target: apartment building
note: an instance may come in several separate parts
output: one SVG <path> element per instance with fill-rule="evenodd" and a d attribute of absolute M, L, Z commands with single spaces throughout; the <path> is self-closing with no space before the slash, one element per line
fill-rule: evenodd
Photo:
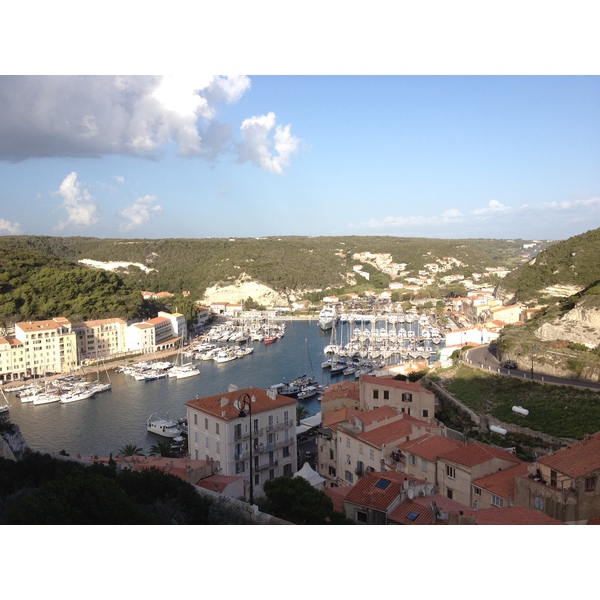
<path fill-rule="evenodd" d="M 127 347 L 130 352 L 143 353 L 151 353 L 155 351 L 156 343 L 155 338 L 156 330 L 153 324 L 146 322 L 142 322 L 140 323 L 135 323 L 127 327 Z"/>
<path fill-rule="evenodd" d="M 515 478 L 515 504 L 538 510 L 551 517 L 570 524 L 583 524 L 600 519 L 600 431 L 577 443 L 537 459 L 530 467 L 530 473 Z"/>
<path fill-rule="evenodd" d="M 76 336 L 79 361 L 115 355 L 127 352 L 127 322 L 119 318 L 109 318 L 80 322 L 72 323 L 72 329 Z"/>
<path fill-rule="evenodd" d="M 434 421 L 435 403 L 435 394 L 418 384 L 413 382 L 398 380 L 386 377 L 362 376 L 359 381 L 360 408 L 368 410 L 382 406 L 390 406 L 395 408 L 400 412 L 424 421 L 430 422 Z"/>
<path fill-rule="evenodd" d="M 400 444 L 406 441 L 420 436 L 431 430 L 442 431 L 427 421 L 420 421 L 392 407 L 383 406 L 367 411 L 359 409 L 343 408 L 324 416 L 318 442 L 318 473 L 326 479 L 328 488 L 343 485 L 353 485 L 368 473 L 385 470 L 396 471 L 400 462 L 397 452 Z"/>
<path fill-rule="evenodd" d="M 472 490 L 474 481 L 491 474 L 514 466 L 521 463 L 520 459 L 505 450 L 481 443 L 475 442 L 461 447 L 438 458 L 437 463 L 437 484 L 439 488 L 439 493 L 468 506 L 472 506 Z"/>
<path fill-rule="evenodd" d="M 292 476 L 297 470 L 296 419 L 296 400 L 257 388 L 249 388 L 192 400 L 186 402 L 188 427 L 188 447 L 192 459 L 213 460 L 218 473 L 222 475 L 237 475 L 245 479 L 246 498 L 252 481 L 254 495 L 260 494 L 265 481 L 281 476 Z"/>
<path fill-rule="evenodd" d="M 12 379 L 23 376 L 39 376 L 49 372 L 54 373 L 69 372 L 78 366 L 76 336 L 72 329 L 71 323 L 65 317 L 57 317 L 50 320 L 16 323 L 15 328 L 15 338 L 21 345 L 8 341 L 4 344 L 4 348 L 15 355 L 2 360 L 2 365 L 7 367 L 11 365 L 13 370 L 9 373 Z"/>

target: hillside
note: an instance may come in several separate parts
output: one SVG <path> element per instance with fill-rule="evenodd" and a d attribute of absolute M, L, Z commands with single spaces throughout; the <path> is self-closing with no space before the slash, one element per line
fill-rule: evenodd
<path fill-rule="evenodd" d="M 132 287 L 139 290 L 180 292 L 189 289 L 192 298 L 201 298 L 209 288 L 217 289 L 246 282 L 266 286 L 286 301 L 322 291 L 361 291 L 368 288 L 384 289 L 400 275 L 385 267 L 389 264 L 402 265 L 401 277 L 416 277 L 426 264 L 440 262 L 450 257 L 454 260 L 448 273 L 469 276 L 474 272 L 485 273 L 487 269 L 511 270 L 552 243 L 521 240 L 491 240 L 485 239 L 451 240 L 378 236 L 253 238 L 231 239 L 168 239 L 146 240 L 106 239 L 76 237 L 6 236 L 0 239 L 0 247 L 40 253 L 81 265 L 83 261 L 118 262 L 126 264 L 113 271 Z M 358 262 L 369 277 L 357 276 L 354 267 Z"/>
<path fill-rule="evenodd" d="M 534 300 L 544 303 L 553 298 L 570 296 L 587 288 L 590 292 L 600 281 L 600 263 L 597 258 L 600 254 L 600 228 L 556 243 L 541 251 L 526 264 L 512 271 L 503 281 L 503 286 L 519 300 L 525 302 Z"/>

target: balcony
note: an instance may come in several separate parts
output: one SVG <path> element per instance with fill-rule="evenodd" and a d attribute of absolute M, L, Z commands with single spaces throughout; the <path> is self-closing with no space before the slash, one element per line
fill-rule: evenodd
<path fill-rule="evenodd" d="M 274 460 L 263 463 L 258 465 L 254 465 L 253 470 L 255 472 L 260 472 L 268 469 L 273 468 L 278 466 L 278 461 L 279 460 L 275 459 Z"/>
<path fill-rule="evenodd" d="M 268 425 L 266 428 L 267 433 L 268 432 L 272 432 L 281 430 L 286 428 L 291 427 L 291 426 L 293 422 L 291 421 L 285 421 L 281 423 L 276 423 L 272 425 Z"/>

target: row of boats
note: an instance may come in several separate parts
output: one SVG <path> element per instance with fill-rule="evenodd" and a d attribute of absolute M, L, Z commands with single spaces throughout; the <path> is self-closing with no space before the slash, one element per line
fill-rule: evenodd
<path fill-rule="evenodd" d="M 175 379 L 184 379 L 200 375 L 199 369 L 192 363 L 188 363 L 174 364 L 168 361 L 157 361 L 149 362 L 140 362 L 124 367 L 117 369 L 117 372 L 132 376 L 137 381 L 153 381 L 166 378 Z"/>
<path fill-rule="evenodd" d="M 236 324 L 232 320 L 212 327 L 203 336 L 206 342 L 213 343 L 227 343 L 244 344 L 248 342 L 261 342 L 265 344 L 269 344 L 273 343 L 284 336 L 285 332 L 285 323 L 262 322 L 254 321 L 242 324 Z"/>
<path fill-rule="evenodd" d="M 82 377 L 78 377 L 73 374 L 50 381 L 46 381 L 42 384 L 36 383 L 22 387 L 16 392 L 22 403 L 31 403 L 35 405 L 49 404 L 58 402 L 65 404 L 74 402 L 90 398 L 101 392 L 111 389 L 111 382 L 89 381 Z"/>

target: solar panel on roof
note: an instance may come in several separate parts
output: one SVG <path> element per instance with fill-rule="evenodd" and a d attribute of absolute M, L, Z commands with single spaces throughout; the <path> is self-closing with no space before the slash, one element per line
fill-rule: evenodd
<path fill-rule="evenodd" d="M 408 514 L 406 518 L 411 521 L 415 521 L 418 517 L 419 515 L 420 514 L 413 511 Z"/>
<path fill-rule="evenodd" d="M 375 487 L 382 489 L 385 489 L 390 485 L 391 481 L 386 479 L 379 479 L 377 483 L 376 482 Z"/>

